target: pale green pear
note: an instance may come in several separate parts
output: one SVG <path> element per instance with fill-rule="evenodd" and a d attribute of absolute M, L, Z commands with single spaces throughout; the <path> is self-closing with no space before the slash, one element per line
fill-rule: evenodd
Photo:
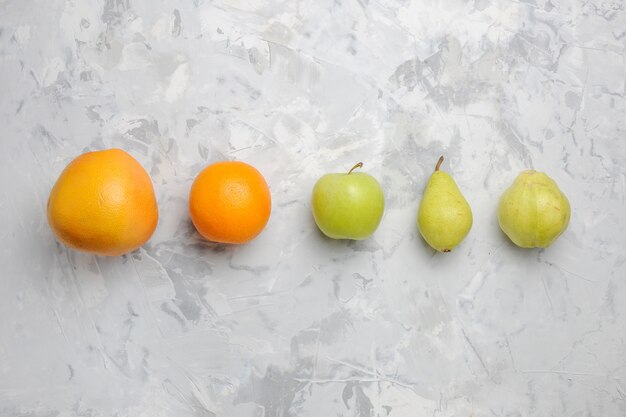
<path fill-rule="evenodd" d="M 552 179 L 544 173 L 531 170 L 521 172 L 511 186 L 505 191 L 500 200 L 498 211 L 498 218 L 501 229 L 516 245 L 525 248 L 532 248 L 536 247 L 545 248 L 551 245 L 564 231 L 568 225 L 570 217 L 570 208 L 569 201 Z"/>
<path fill-rule="evenodd" d="M 423 197 L 419 207 L 417 222 L 421 234 L 429 245 L 440 252 L 449 252 L 464 239 L 472 227 L 473 219 L 471 208 L 459 189 L 453 178 L 445 172 L 439 170 L 444 156 L 439 158 L 434 172 L 431 176 L 425 189 Z"/>

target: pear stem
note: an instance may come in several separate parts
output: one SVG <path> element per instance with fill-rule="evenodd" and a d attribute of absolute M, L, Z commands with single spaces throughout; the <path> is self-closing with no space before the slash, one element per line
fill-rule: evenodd
<path fill-rule="evenodd" d="M 364 163 L 360 162 L 358 163 L 352 167 L 348 173 L 348 174 L 353 173 L 351 172 L 357 168 L 362 168 Z"/>
<path fill-rule="evenodd" d="M 435 172 L 439 171 L 440 167 L 444 160 L 444 156 L 440 156 L 440 157 L 437 163 L 435 168 Z"/>

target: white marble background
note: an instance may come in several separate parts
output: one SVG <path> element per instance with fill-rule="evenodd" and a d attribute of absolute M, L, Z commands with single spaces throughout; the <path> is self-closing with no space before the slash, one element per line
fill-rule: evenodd
<path fill-rule="evenodd" d="M 117 417 L 455 416 L 517 416 L 622 417 L 626 414 L 626 97 L 626 12 L 623 0 L 319 0 L 299 1 L 0 0 L 0 415 L 15 417 Z M 125 148 L 145 166 L 153 178 L 160 206 L 160 224 L 149 244 L 127 257 L 101 258 L 70 251 L 56 243 L 46 223 L 45 206 L 49 190 L 63 167 L 80 152 L 111 147 Z M 247 246 L 227 247 L 201 242 L 187 218 L 187 193 L 193 177 L 205 164 L 224 159 L 246 160 L 264 172 L 273 192 L 273 213 L 265 233 Z M 384 219 L 374 237 L 361 243 L 325 240 L 313 224 L 309 203 L 311 186 L 322 173 L 346 170 L 359 161 L 382 182 L 388 203 Z M 545 171 L 560 184 L 573 206 L 570 229 L 545 251 L 517 249 L 500 232 L 495 214 L 498 196 L 526 167 Z M 436 254 L 422 242 L 414 224 L 424 184 L 440 153 L 474 210 L 474 227 L 463 244 L 450 254 Z"/>

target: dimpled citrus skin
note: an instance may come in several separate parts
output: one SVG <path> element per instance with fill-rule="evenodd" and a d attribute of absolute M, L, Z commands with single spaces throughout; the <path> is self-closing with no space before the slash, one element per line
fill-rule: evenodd
<path fill-rule="evenodd" d="M 152 183 L 148 174 L 134 158 L 120 148 L 84 153 L 72 161 L 61 174 L 51 191 L 47 207 L 47 214 L 49 225 L 59 241 L 74 249 L 106 256 L 117 256 L 130 252 L 144 244 L 154 232 L 158 222 L 158 209 Z"/>
<path fill-rule="evenodd" d="M 236 161 L 225 161 L 212 164 L 199 173 L 190 189 L 189 206 L 190 216 L 195 227 L 204 238 L 215 242 L 237 244 L 245 243 L 256 237 L 263 229 L 268 222 L 271 211 L 271 196 L 267 183 L 261 174 L 253 167 L 245 163 Z"/>

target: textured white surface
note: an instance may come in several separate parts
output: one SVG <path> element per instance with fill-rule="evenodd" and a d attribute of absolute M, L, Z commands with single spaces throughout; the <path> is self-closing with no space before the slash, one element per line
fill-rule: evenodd
<path fill-rule="evenodd" d="M 0 416 L 151 416 L 393 416 L 514 416 L 623 417 L 626 413 L 626 179 L 625 18 L 624 1 L 402 0 L 288 1 L 0 0 L 0 264 Z M 153 178 L 160 205 L 160 224 L 147 246 L 124 258 L 100 258 L 70 251 L 56 243 L 46 223 L 45 207 L 49 189 L 64 166 L 81 152 L 111 147 L 125 148 L 145 166 Z M 194 175 L 205 165 L 221 159 L 239 159 L 255 165 L 267 178 L 273 194 L 273 213 L 265 233 L 248 245 L 229 248 L 200 241 L 187 217 L 187 193 Z M 388 208 L 375 237 L 363 242 L 329 241 L 318 232 L 310 215 L 309 196 L 314 181 L 323 173 L 348 170 L 357 160 L 382 181 Z M 548 251 L 520 250 L 508 242 L 496 223 L 497 198 L 522 168 L 545 170 L 568 195 L 573 209 L 570 228 Z M 435 254 L 421 239 L 414 224 L 421 191 L 440 153 L 474 210 L 474 227 L 463 244 L 450 254 Z"/>

